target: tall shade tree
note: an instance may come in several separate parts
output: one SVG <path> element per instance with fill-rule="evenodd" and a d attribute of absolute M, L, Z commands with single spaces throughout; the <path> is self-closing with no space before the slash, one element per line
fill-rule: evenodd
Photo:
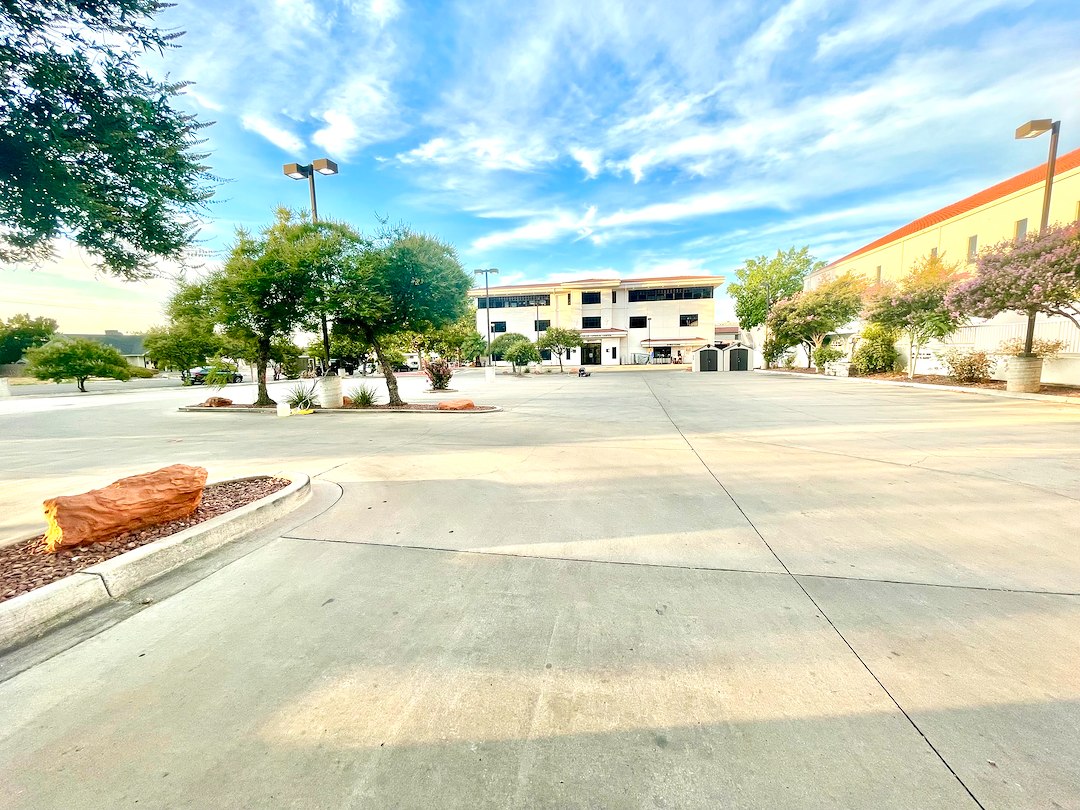
<path fill-rule="evenodd" d="M 578 348 L 583 344 L 579 332 L 559 327 L 551 327 L 541 336 L 536 345 L 539 349 L 548 350 L 557 355 L 559 362 L 560 374 L 563 370 L 563 356 L 569 349 Z"/>
<path fill-rule="evenodd" d="M 908 374 L 911 379 L 915 374 L 918 356 L 924 346 L 932 340 L 941 340 L 957 331 L 963 323 L 963 317 L 947 303 L 947 294 L 961 276 L 957 265 L 947 263 L 937 256 L 927 256 L 918 262 L 908 274 L 895 287 L 885 286 L 871 301 L 865 314 L 868 321 L 899 332 L 907 337 L 909 350 Z"/>
<path fill-rule="evenodd" d="M 765 349 L 766 359 L 774 360 L 788 348 L 801 344 L 806 348 L 807 355 L 812 358 L 814 351 L 820 349 L 829 335 L 855 319 L 861 310 L 867 287 L 865 279 L 849 272 L 834 279 L 828 280 L 813 289 L 800 292 L 775 304 L 770 312 L 767 323 L 770 334 Z"/>
<path fill-rule="evenodd" d="M 50 380 L 58 383 L 75 378 L 79 392 L 86 392 L 85 383 L 91 376 L 127 381 L 132 375 L 132 368 L 116 348 L 86 339 L 59 338 L 43 346 L 31 349 L 27 354 L 28 365 L 27 369 L 30 375 L 42 380 Z"/>
<path fill-rule="evenodd" d="M 56 237 L 67 236 L 98 258 L 103 270 L 131 280 L 150 276 L 156 258 L 180 259 L 195 236 L 195 220 L 210 196 L 213 179 L 201 161 L 199 132 L 205 125 L 172 106 L 185 84 L 156 81 L 138 68 L 138 56 L 173 47 L 180 34 L 158 30 L 151 19 L 164 5 L 156 0 L 4 0 L 0 4 L 0 185 L 0 262 L 48 259 Z"/>
<path fill-rule="evenodd" d="M 42 317 L 31 318 L 28 314 L 18 314 L 5 321 L 0 320 L 0 364 L 17 363 L 29 349 L 42 345 L 48 342 L 56 332 L 58 326 L 56 321 L 50 318 Z"/>
<path fill-rule="evenodd" d="M 1024 356 L 1033 356 L 1034 318 L 1037 313 L 1064 316 L 1080 329 L 1080 223 L 1049 227 L 1038 234 L 1029 235 L 1023 239 L 999 243 L 979 255 L 975 276 L 956 285 L 948 297 L 948 305 L 954 312 L 988 318 L 1005 311 L 1015 311 L 1028 315 L 1029 321 L 1024 344 Z"/>
<path fill-rule="evenodd" d="M 299 219 L 287 209 L 279 209 L 275 222 L 254 236 L 240 229 L 225 265 L 203 282 L 201 294 L 188 291 L 180 293 L 182 299 L 202 299 L 201 305 L 224 330 L 225 337 L 253 347 L 258 383 L 257 405 L 272 405 L 266 386 L 266 369 L 271 360 L 275 340 L 290 338 L 293 332 L 318 316 L 313 308 L 321 304 L 320 296 L 312 294 L 312 287 L 322 283 L 323 263 L 328 252 L 334 252 L 343 266 L 354 262 L 360 254 L 363 240 L 346 226 L 327 222 L 312 224 Z M 358 250 L 352 255 L 341 246 L 349 242 Z"/>
<path fill-rule="evenodd" d="M 406 228 L 398 228 L 383 238 L 382 243 L 350 264 L 334 293 L 336 327 L 344 334 L 355 334 L 374 349 L 387 384 L 391 406 L 403 404 L 386 347 L 395 337 L 407 332 L 428 334 L 456 322 L 468 312 L 467 294 L 472 282 L 459 263 L 455 248 L 433 237 L 412 232 Z"/>
<path fill-rule="evenodd" d="M 774 303 L 791 297 L 802 291 L 804 279 L 812 272 L 825 266 L 825 262 L 817 260 L 809 254 L 808 245 L 798 249 L 793 246 L 785 251 L 778 250 L 773 258 L 763 255 L 745 261 L 743 266 L 736 270 L 737 281 L 730 284 L 728 289 L 735 302 L 735 311 L 741 327 L 747 330 L 766 323 L 768 315 Z M 766 356 L 766 365 L 771 359 Z"/>

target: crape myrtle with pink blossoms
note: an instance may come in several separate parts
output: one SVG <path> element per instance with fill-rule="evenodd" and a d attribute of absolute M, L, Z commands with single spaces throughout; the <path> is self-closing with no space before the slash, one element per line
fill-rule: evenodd
<path fill-rule="evenodd" d="M 977 261 L 977 271 L 974 277 L 955 286 L 947 296 L 947 305 L 954 313 L 989 318 L 1005 311 L 1016 311 L 1029 315 L 1029 326 L 1025 339 L 1024 355 L 1032 356 L 1034 316 L 1039 313 L 1064 316 L 1080 329 L 1080 223 L 1048 227 L 1039 234 L 997 244 L 980 254 Z"/>

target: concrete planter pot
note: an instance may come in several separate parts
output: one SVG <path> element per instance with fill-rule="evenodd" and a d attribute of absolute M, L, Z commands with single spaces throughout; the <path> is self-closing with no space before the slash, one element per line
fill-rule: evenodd
<path fill-rule="evenodd" d="M 1006 373 L 1006 390 L 1010 392 L 1027 393 L 1038 393 L 1040 389 L 1043 358 L 1037 357 L 1016 356 L 1008 358 Z"/>

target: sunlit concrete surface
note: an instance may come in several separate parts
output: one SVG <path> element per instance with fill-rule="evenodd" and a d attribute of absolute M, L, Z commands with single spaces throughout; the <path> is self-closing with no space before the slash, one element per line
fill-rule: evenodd
<path fill-rule="evenodd" d="M 296 469 L 340 485 L 341 500 L 182 590 L 41 659 L 35 666 L 0 671 L 0 807 L 154 807 L 1079 807 L 1080 544 L 1075 540 L 1080 486 L 1080 408 L 934 392 L 742 374 L 669 374 L 484 379 L 471 371 L 453 381 L 460 393 L 506 409 L 492 415 L 364 415 L 290 418 L 176 413 L 190 391 L 115 395 L 108 405 L 23 399 L 0 417 L 5 456 L 0 525 L 11 536 L 33 524 L 32 498 L 173 462 L 204 463 L 216 477 Z M 406 397 L 430 401 L 419 378 L 405 378 Z"/>

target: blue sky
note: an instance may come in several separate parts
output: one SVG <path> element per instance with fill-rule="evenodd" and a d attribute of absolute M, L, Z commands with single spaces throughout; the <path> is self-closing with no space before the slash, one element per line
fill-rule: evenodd
<path fill-rule="evenodd" d="M 340 176 L 319 179 L 319 213 L 369 230 L 382 215 L 454 242 L 466 267 L 499 266 L 501 283 L 601 275 L 732 274 L 746 257 L 806 243 L 822 259 L 835 258 L 922 214 L 1044 160 L 1046 142 L 1014 142 L 1012 130 L 1026 119 L 1051 116 L 1062 119 L 1062 152 L 1080 146 L 1080 4 L 1072 0 L 819 0 L 653 3 L 565 0 L 442 3 L 393 0 L 180 0 L 160 21 L 185 32 L 180 49 L 145 61 L 151 71 L 196 82 L 181 103 L 215 125 L 206 131 L 213 172 L 227 179 L 209 210 L 202 240 L 220 256 L 237 225 L 258 228 L 277 204 L 307 206 L 306 186 L 281 175 L 281 163 L 327 156 L 341 164 Z M 34 271 L 16 268 L 0 314 L 26 310 L 55 316 L 68 331 L 143 328 L 161 320 L 158 307 L 169 286 L 164 282 L 135 286 L 94 278 L 87 259 L 65 248 L 59 261 Z"/>

